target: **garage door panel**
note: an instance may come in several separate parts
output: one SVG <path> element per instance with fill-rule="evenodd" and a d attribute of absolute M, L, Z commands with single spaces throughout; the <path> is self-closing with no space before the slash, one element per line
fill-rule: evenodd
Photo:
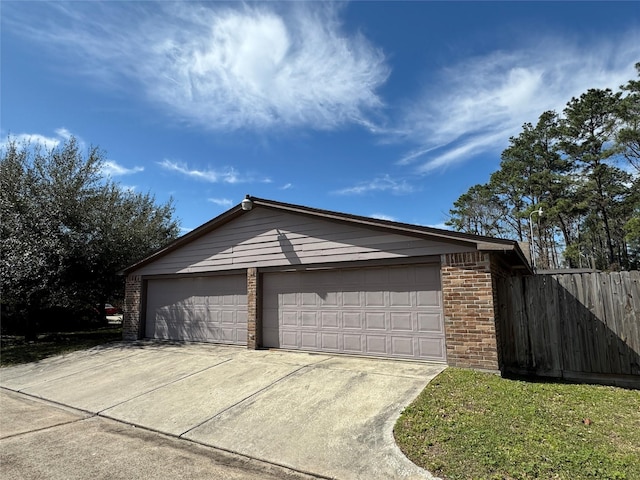
<path fill-rule="evenodd" d="M 344 307 L 353 306 L 357 307 L 361 306 L 360 291 L 342 291 L 342 306 Z"/>
<path fill-rule="evenodd" d="M 319 305 L 322 307 L 334 307 L 339 305 L 338 294 L 337 292 L 324 292 L 320 297 Z"/>
<path fill-rule="evenodd" d="M 412 336 L 391 336 L 391 344 L 392 352 L 395 356 L 410 357 L 415 356 L 415 350 L 414 346 L 415 340 Z"/>
<path fill-rule="evenodd" d="M 335 329 L 339 328 L 339 312 L 321 312 L 321 327 L 324 329 Z"/>
<path fill-rule="evenodd" d="M 292 312 L 286 311 L 282 313 L 282 322 L 284 326 L 298 327 L 298 312 L 294 311 Z"/>
<path fill-rule="evenodd" d="M 313 292 L 302 292 L 300 295 L 301 302 L 300 302 L 302 306 L 313 306 L 313 307 L 317 306 L 319 302 L 318 301 L 319 297 L 317 293 Z"/>
<path fill-rule="evenodd" d="M 337 333 L 333 333 L 321 332 L 320 335 L 321 342 L 320 346 L 322 350 L 331 351 L 339 351 L 340 347 L 340 335 Z"/>
<path fill-rule="evenodd" d="M 385 313 L 383 312 L 365 312 L 365 328 L 369 330 L 386 330 Z"/>
<path fill-rule="evenodd" d="M 385 292 L 381 291 L 366 291 L 365 294 L 365 306 L 370 307 L 380 307 L 385 305 Z"/>
<path fill-rule="evenodd" d="M 225 295 L 221 296 L 221 302 L 217 302 L 218 305 L 227 306 L 234 306 L 237 304 L 236 297 L 235 295 Z"/>
<path fill-rule="evenodd" d="M 246 344 L 247 329 L 246 294 L 246 278 L 243 274 L 214 277 L 188 277 L 177 279 L 156 279 L 147 281 L 146 336 L 150 338 L 223 343 Z"/>
<path fill-rule="evenodd" d="M 315 332 L 300 332 L 300 342 L 303 348 L 315 350 L 320 348 L 319 334 Z"/>
<path fill-rule="evenodd" d="M 345 334 L 344 333 L 343 338 L 344 345 L 343 346 L 344 351 L 348 353 L 363 353 L 364 349 L 363 348 L 363 339 L 361 335 Z"/>
<path fill-rule="evenodd" d="M 281 348 L 299 348 L 298 333 L 295 331 L 283 331 L 282 334 L 282 340 L 280 344 Z"/>
<path fill-rule="evenodd" d="M 439 333 L 444 334 L 444 331 L 442 322 L 441 315 L 436 313 L 419 313 L 418 316 L 418 331 L 423 332 L 428 332 Z"/>
<path fill-rule="evenodd" d="M 362 316 L 360 312 L 343 312 L 343 320 L 345 329 L 354 329 L 361 330 L 363 327 Z"/>
<path fill-rule="evenodd" d="M 248 322 L 247 318 L 248 316 L 247 310 L 245 305 L 244 308 L 243 308 L 236 310 L 236 323 L 238 326 L 240 331 L 241 330 L 246 330 Z"/>
<path fill-rule="evenodd" d="M 232 310 L 227 310 L 219 312 L 221 324 L 231 324 L 235 325 L 236 323 L 237 316 L 236 315 L 236 311 Z"/>
<path fill-rule="evenodd" d="M 364 274 L 364 285 L 372 287 L 389 284 L 389 269 L 363 269 L 362 271 Z M 361 285 L 358 287 L 361 288 Z"/>
<path fill-rule="evenodd" d="M 439 290 L 440 286 L 440 272 L 439 268 L 422 268 L 414 270 L 414 280 L 421 285 L 425 285 L 428 289 Z"/>
<path fill-rule="evenodd" d="M 319 312 L 303 312 L 305 311 L 301 312 L 301 326 L 306 327 L 318 327 L 319 325 L 317 319 Z"/>
<path fill-rule="evenodd" d="M 389 293 L 389 300 L 390 306 L 397 307 L 412 307 L 412 302 L 413 292 L 401 291 L 403 292 L 391 291 Z"/>
<path fill-rule="evenodd" d="M 365 335 L 366 348 L 366 352 L 373 354 L 386 355 L 389 353 L 387 347 L 387 337 L 383 335 Z"/>
<path fill-rule="evenodd" d="M 334 275 L 333 285 L 338 281 L 341 285 L 350 286 L 348 285 L 354 286 L 358 291 L 364 282 L 364 275 L 362 270 L 357 270 L 353 269 L 351 270 L 340 270 L 337 275 L 337 279 Z"/>
<path fill-rule="evenodd" d="M 280 305 L 289 306 L 297 306 L 298 302 L 297 299 L 297 295 L 294 291 L 290 293 L 286 293 L 282 294 Z"/>
<path fill-rule="evenodd" d="M 421 291 L 417 293 L 417 306 L 430 307 L 441 307 L 441 296 L 439 291 Z"/>
<path fill-rule="evenodd" d="M 410 332 L 415 330 L 413 323 L 413 315 L 410 313 L 405 313 L 391 312 L 390 315 L 390 326 L 392 332 Z"/>
<path fill-rule="evenodd" d="M 387 270 L 388 274 L 388 284 L 394 285 L 395 284 L 402 284 L 406 285 L 415 282 L 415 271 L 403 268 L 395 268 Z"/>
<path fill-rule="evenodd" d="M 315 272 L 266 273 L 263 278 L 264 309 L 263 314 L 264 331 L 263 346 L 430 360 L 445 361 L 444 332 L 439 277 L 439 265 L 419 265 L 414 266 L 327 270 Z"/>
<path fill-rule="evenodd" d="M 418 342 L 420 356 L 426 359 L 435 360 L 439 360 L 445 358 L 446 352 L 444 338 L 421 338 Z"/>

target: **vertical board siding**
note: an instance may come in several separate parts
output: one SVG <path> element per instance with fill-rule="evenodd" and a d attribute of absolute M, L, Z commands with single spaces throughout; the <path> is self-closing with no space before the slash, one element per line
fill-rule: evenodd
<path fill-rule="evenodd" d="M 139 269 L 135 273 L 139 275 L 194 273 L 245 268 L 319 263 L 331 261 L 347 261 L 437 255 L 444 253 L 474 250 L 474 247 L 385 232 L 358 226 L 301 215 L 258 208 L 253 210 Z"/>
<path fill-rule="evenodd" d="M 631 384 L 640 384 L 640 271 L 625 272 L 571 274 L 500 278 L 498 282 L 499 307 L 501 315 L 502 362 L 504 371 L 518 373 L 531 373 L 540 375 L 578 379 L 594 379 L 603 383 L 617 383 L 617 376 L 632 376 Z"/>

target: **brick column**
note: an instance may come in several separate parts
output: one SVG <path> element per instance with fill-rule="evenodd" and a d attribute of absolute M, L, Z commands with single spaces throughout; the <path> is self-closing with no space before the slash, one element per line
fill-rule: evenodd
<path fill-rule="evenodd" d="M 247 348 L 252 349 L 256 349 L 260 347 L 262 342 L 262 330 L 261 303 L 260 299 L 261 293 L 260 275 L 257 268 L 252 267 L 247 269 L 247 317 L 248 327 L 247 338 Z"/>
<path fill-rule="evenodd" d="M 135 275 L 129 275 L 126 280 L 125 287 L 125 296 L 123 314 L 123 321 L 122 330 L 123 340 L 134 341 L 140 338 L 141 334 L 141 320 L 142 298 L 142 277 Z"/>
<path fill-rule="evenodd" d="M 499 366 L 496 330 L 496 310 L 494 306 L 494 293 L 490 254 L 486 252 L 471 252 L 442 255 L 441 273 L 447 355 L 447 364 L 454 366 L 494 370 L 498 370 Z"/>

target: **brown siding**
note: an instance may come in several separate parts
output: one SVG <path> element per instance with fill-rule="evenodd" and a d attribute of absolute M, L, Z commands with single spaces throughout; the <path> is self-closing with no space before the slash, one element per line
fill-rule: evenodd
<path fill-rule="evenodd" d="M 491 254 L 486 252 L 443 254 L 441 271 L 443 304 L 445 320 L 445 335 L 447 347 L 447 363 L 452 366 L 497 370 L 499 367 L 497 350 L 496 323 L 494 307 L 494 292 L 493 288 L 494 278 L 491 267 Z"/>
<path fill-rule="evenodd" d="M 475 246 L 464 246 L 373 230 L 359 226 L 339 223 L 296 214 L 256 208 L 231 222 L 138 270 L 135 274 L 146 275 L 206 272 L 255 267 L 281 266 L 330 262 L 412 257 L 473 250 Z"/>

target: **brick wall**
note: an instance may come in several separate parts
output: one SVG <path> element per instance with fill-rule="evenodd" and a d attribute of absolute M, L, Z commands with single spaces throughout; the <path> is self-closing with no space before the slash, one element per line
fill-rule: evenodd
<path fill-rule="evenodd" d="M 487 252 L 470 252 L 464 253 L 446 254 L 442 256 L 441 269 L 442 290 L 445 326 L 445 336 L 447 351 L 447 363 L 452 366 L 497 370 L 499 369 L 498 346 L 496 332 L 496 317 L 494 307 L 494 295 L 491 254 Z"/>
<path fill-rule="evenodd" d="M 123 312 L 123 340 L 136 340 L 140 338 L 141 334 L 141 327 L 142 291 L 142 280 L 141 276 L 133 275 L 129 275 L 126 280 L 125 287 L 125 298 Z"/>
<path fill-rule="evenodd" d="M 247 347 L 250 349 L 257 349 L 261 344 L 261 334 L 262 330 L 261 315 L 261 307 L 259 299 L 260 277 L 257 268 L 247 268 L 247 320 L 248 324 L 247 341 Z"/>

